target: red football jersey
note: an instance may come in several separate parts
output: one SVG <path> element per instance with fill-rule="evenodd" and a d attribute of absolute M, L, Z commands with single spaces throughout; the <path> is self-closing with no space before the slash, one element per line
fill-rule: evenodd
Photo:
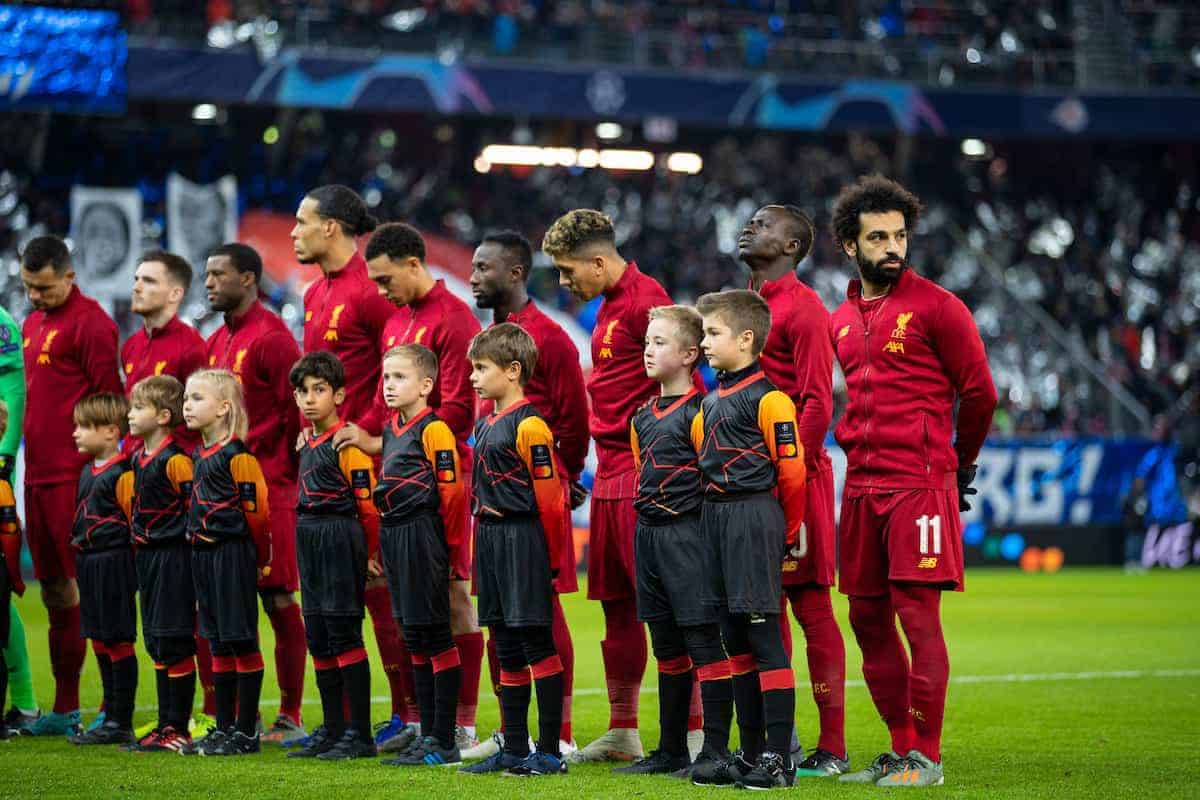
<path fill-rule="evenodd" d="M 970 312 L 954 294 L 906 269 L 888 294 L 867 302 L 861 296 L 861 281 L 851 280 L 845 302 L 832 314 L 830 334 L 848 386 L 848 406 L 834 433 L 848 458 L 846 485 L 849 491 L 890 491 L 909 488 L 954 488 L 957 467 L 974 463 L 989 429 L 997 398 L 983 343 Z"/>
<path fill-rule="evenodd" d="M 305 354 L 322 349 L 333 353 L 343 362 L 346 376 L 346 399 L 340 410 L 341 419 L 357 423 L 369 415 L 376 403 L 376 393 L 381 373 L 381 344 L 386 323 L 396 312 L 395 307 L 379 294 L 378 288 L 367 276 L 365 259 L 356 251 L 347 264 L 340 270 L 320 278 L 309 287 L 304 296 L 305 317 L 303 339 Z"/>
<path fill-rule="evenodd" d="M 85 396 L 101 392 L 122 393 L 118 362 L 118 328 L 95 300 L 84 295 L 77 285 L 72 287 L 65 302 L 53 310 L 32 312 L 23 325 L 25 372 L 27 394 L 23 429 L 26 443 L 25 482 L 29 485 L 75 482 L 89 457 L 78 452 L 72 438 L 74 405 Z"/>
<path fill-rule="evenodd" d="M 526 397 L 550 427 L 567 477 L 572 480 L 578 480 L 583 470 L 589 443 L 588 419 L 586 414 L 587 396 L 578 350 L 565 330 L 530 301 L 524 308 L 495 323 L 506 322 L 514 323 L 530 334 L 538 349 L 537 363 L 525 392 Z M 491 400 L 480 402 L 479 417 L 487 416 L 494 408 Z"/>
<path fill-rule="evenodd" d="M 260 464 L 268 485 L 286 485 L 294 495 L 297 478 L 297 457 L 295 446 L 300 427 L 288 374 L 301 355 L 293 335 L 280 318 L 257 301 L 240 317 L 226 316 L 225 322 L 207 340 L 208 365 L 212 367 L 227 369 L 237 377 L 242 387 L 249 419 L 249 430 L 244 443 Z"/>

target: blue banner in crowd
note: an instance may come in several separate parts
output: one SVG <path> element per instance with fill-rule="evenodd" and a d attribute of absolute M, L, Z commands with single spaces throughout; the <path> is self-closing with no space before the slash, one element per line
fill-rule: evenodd
<path fill-rule="evenodd" d="M 815 81 L 800 75 L 738 74 L 589 67 L 577 65 L 533 66 L 484 61 L 444 63 L 432 54 L 333 54 L 287 49 L 271 61 L 261 63 L 253 52 L 142 45 L 130 50 L 130 94 L 138 100 L 231 103 L 361 110 L 611 119 L 639 122 L 649 116 L 672 118 L 683 123 L 722 127 L 835 132 L 861 130 L 947 136 L 1032 136 L 1039 137 L 1116 136 L 1122 138 L 1193 139 L 1200 135 L 1200 93 L 1098 94 L 937 88 L 889 80 Z"/>
<path fill-rule="evenodd" d="M 1185 521 L 1186 511 L 1173 468 L 1175 445 L 1146 439 L 1073 438 L 1057 440 L 1031 439 L 990 439 L 979 455 L 975 487 L 980 493 L 972 499 L 973 510 L 963 516 L 964 524 L 981 523 L 990 528 L 1033 525 L 1093 526 L 1122 524 L 1122 504 L 1136 476 L 1144 478 L 1150 502 L 1147 524 L 1170 524 Z M 845 456 L 829 437 L 828 443 L 837 478 L 839 503 L 845 471 Z"/>

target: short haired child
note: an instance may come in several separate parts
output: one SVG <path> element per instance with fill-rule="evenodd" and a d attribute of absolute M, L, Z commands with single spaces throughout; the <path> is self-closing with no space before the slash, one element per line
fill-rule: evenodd
<path fill-rule="evenodd" d="M 733 705 L 729 663 L 721 644 L 716 595 L 712 590 L 714 568 L 700 535 L 700 513 L 703 491 L 697 459 L 700 429 L 698 424 L 702 395 L 691 379 L 700 355 L 702 320 L 691 307 L 675 305 L 651 308 L 645 337 L 644 362 L 647 375 L 661 384 L 660 394 L 634 413 L 630 427 L 631 444 L 639 479 L 634 506 L 638 514 L 634 542 L 638 615 L 648 625 L 654 654 L 658 663 L 660 746 L 647 758 L 615 772 L 631 774 L 670 773 L 690 766 L 686 738 L 690 695 L 694 678 L 699 680 L 704 713 L 705 744 L 698 762 L 721 762 L 728 757 L 728 737 Z"/>
<path fill-rule="evenodd" d="M 332 437 L 345 425 L 339 418 L 339 407 L 345 400 L 345 369 L 336 354 L 319 350 L 302 356 L 288 373 L 297 405 L 311 428 L 305 431 L 299 458 L 296 546 L 307 643 L 314 663 L 324 718 L 305 746 L 288 754 L 289 758 L 321 758 L 325 761 L 376 756 L 370 721 L 370 671 L 362 634 L 365 587 L 369 571 L 377 575 L 378 519 L 371 495 L 375 485 L 372 459 L 352 444 L 336 450 Z M 343 696 L 349 700 L 350 720 L 344 717 Z"/>
<path fill-rule="evenodd" d="M 183 412 L 188 429 L 201 432 L 202 442 L 195 455 L 192 494 L 189 506 L 188 534 L 193 546 L 193 575 L 200 632 L 211 645 L 217 726 L 181 752 L 185 754 L 242 755 L 261 751 L 256 725 L 263 675 L 263 662 L 258 640 L 258 576 L 269 574 L 272 554 L 267 487 L 261 468 L 243 442 L 249 422 L 239 382 L 230 371 L 209 368 L 195 372 L 187 380 Z"/>
<path fill-rule="evenodd" d="M 504 722 L 504 750 L 464 771 L 475 773 L 503 771 L 523 775 L 553 774 L 567 771 L 559 750 L 563 691 L 563 668 L 552 637 L 553 582 L 564 542 L 566 503 L 554 456 L 554 440 L 548 426 L 524 396 L 524 388 L 537 362 L 537 348 L 528 333 L 513 323 L 502 323 L 475 335 L 467 352 L 472 364 L 471 383 L 481 398 L 494 400 L 495 412 L 476 422 L 472 488 L 473 510 L 477 523 L 475 563 L 480 623 L 491 628 L 501 668 L 500 698 Z M 528 711 L 531 695 L 531 680 L 536 683 L 539 727 L 537 750 L 528 754 Z"/>
<path fill-rule="evenodd" d="M 80 596 L 81 636 L 92 640 L 103 683 L 105 720 L 102 726 L 76 736 L 72 741 L 79 745 L 130 744 L 133 740 L 132 722 L 137 684 L 137 661 L 133 650 L 137 627 L 136 603 L 137 579 L 131 540 L 131 514 L 134 477 L 128 460 L 118 449 L 128 430 L 128 403 L 122 395 L 102 393 L 83 398 L 74 406 L 74 440 L 78 450 L 93 459 L 81 469 L 71 543 L 76 550 L 76 570 Z"/>
<path fill-rule="evenodd" d="M 693 782 L 742 785 L 760 789 L 792 785 L 796 771 L 789 754 L 795 703 L 794 680 L 775 615 L 780 614 L 781 566 L 786 550 L 802 543 L 806 477 L 793 402 L 767 379 L 757 360 L 772 323 L 768 306 L 758 294 L 744 289 L 702 295 L 696 306 L 703 319 L 704 338 L 701 345 L 711 365 L 719 371 L 719 386 L 705 397 L 701 407 L 699 463 L 706 490 L 701 519 L 702 534 L 719 556 L 718 597 L 727 612 L 722 619 L 722 637 L 731 662 L 743 757 L 731 759 L 723 769 L 693 771 Z"/>
<path fill-rule="evenodd" d="M 381 474 L 374 493 L 382 524 L 381 543 L 394 614 L 412 655 L 415 687 L 423 736 L 410 751 L 384 763 L 396 766 L 439 765 L 461 763 L 461 754 L 455 742 L 456 710 L 461 679 L 460 656 L 450 628 L 449 578 L 455 550 L 468 546 L 467 499 L 454 433 L 427 404 L 437 381 L 438 361 L 432 350 L 418 344 L 407 344 L 389 349 L 383 356 L 382 382 L 384 401 L 392 413 L 382 430 L 383 449 Z"/>
<path fill-rule="evenodd" d="M 193 461 L 171 434 L 182 421 L 184 386 L 174 377 L 164 375 L 142 378 L 130 392 L 129 433 L 143 442 L 131 457 L 134 479 L 134 497 L 131 521 L 133 538 L 137 546 L 135 557 L 145 649 L 154 661 L 159 715 L 154 729 L 138 741 L 135 749 L 142 751 L 178 751 L 192 742 L 188 728 L 193 706 L 196 679 L 195 596 L 191 564 L 192 554 L 187 535 L 187 508 L 192 491 Z"/>

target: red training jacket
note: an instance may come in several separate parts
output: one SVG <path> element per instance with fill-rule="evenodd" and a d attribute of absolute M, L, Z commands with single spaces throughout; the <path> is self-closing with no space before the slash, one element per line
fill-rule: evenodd
<path fill-rule="evenodd" d="M 759 291 L 771 311 L 771 328 L 759 360 L 769 380 L 795 403 L 798 435 L 804 448 L 806 472 L 810 478 L 831 467 L 831 461 L 824 447 L 824 440 L 832 419 L 833 411 L 832 384 L 833 352 L 828 333 L 830 316 L 816 292 L 800 281 L 793 270 L 777 280 L 765 282 Z"/>
<path fill-rule="evenodd" d="M 604 295 L 591 336 L 593 369 L 586 386 L 591 400 L 590 429 L 596 445 L 598 479 L 633 471 L 635 467 L 630 441 L 630 422 L 637 410 L 658 393 L 660 385 L 646 376 L 643 359 L 649 310 L 653 307 L 672 304 L 670 297 L 657 281 L 638 270 L 635 262 L 630 261 L 624 274 Z"/>
<path fill-rule="evenodd" d="M 449 291 L 441 279 L 425 296 L 398 310 L 389 320 L 384 330 L 382 352 L 398 345 L 412 343 L 425 345 L 436 354 L 439 364 L 437 385 L 429 398 L 429 405 L 452 430 L 463 452 L 474 426 L 476 394 L 470 383 L 471 368 L 467 353 L 471 340 L 481 327 L 470 306 Z M 374 435 L 379 435 L 385 420 L 390 419 L 391 412 L 383 405 L 381 386 L 376 393 L 374 412 L 362 426 Z"/>
<path fill-rule="evenodd" d="M 379 293 L 375 284 L 367 278 L 366 262 L 357 251 L 342 269 L 318 279 L 305 291 L 303 343 L 305 353 L 324 350 L 334 353 L 343 363 L 346 375 L 346 399 L 338 414 L 341 419 L 357 423 L 370 415 L 376 403 L 376 392 L 381 376 L 381 344 L 386 323 L 396 312 L 396 308 Z"/>
<path fill-rule="evenodd" d="M 524 308 L 493 324 L 508 322 L 514 323 L 529 333 L 537 346 L 538 354 L 536 366 L 525 390 L 526 397 L 550 427 L 567 477 L 576 482 L 582 474 L 589 444 L 586 389 L 578 351 L 565 330 L 530 301 Z M 494 405 L 491 400 L 480 402 L 479 416 L 484 417 L 492 413 Z"/>
<path fill-rule="evenodd" d="M 860 280 L 850 281 L 846 301 L 832 314 L 830 334 L 848 386 L 848 406 L 834 433 L 848 457 L 846 489 L 864 492 L 919 488 L 954 488 L 957 467 L 973 464 L 988 432 L 997 399 L 982 340 L 969 310 L 954 294 L 906 269 L 888 294 L 871 302 L 862 300 Z M 956 396 L 959 402 L 957 425 L 953 419 Z"/>
<path fill-rule="evenodd" d="M 89 456 L 79 453 L 72 439 L 74 405 L 85 396 L 101 392 L 120 394 L 122 390 L 118 365 L 118 327 L 96 301 L 82 293 L 77 285 L 73 285 L 64 304 L 49 311 L 33 311 L 23 323 L 24 356 L 27 393 L 23 430 L 26 443 L 25 483 L 31 485 L 76 482 Z"/>
<path fill-rule="evenodd" d="M 295 496 L 298 470 L 295 444 L 300 428 L 296 407 L 288 377 L 291 368 L 300 356 L 296 341 L 282 320 L 263 306 L 257 301 L 240 317 L 226 316 L 225 323 L 207 339 L 208 366 L 230 370 L 242 385 L 249 421 L 249 429 L 245 441 L 246 447 L 257 459 L 269 487 L 287 488 Z"/>
<path fill-rule="evenodd" d="M 150 330 L 143 327 L 130 336 L 121 347 L 121 364 L 125 379 L 126 395 L 130 393 L 138 381 L 150 376 L 169 375 L 184 383 L 192 372 L 204 367 L 206 363 L 205 341 L 195 329 L 174 316 L 161 328 Z M 172 434 L 176 442 L 190 455 L 201 440 L 199 433 L 187 430 L 182 423 Z M 124 452 L 131 453 L 140 445 L 140 439 L 128 437 Z"/>

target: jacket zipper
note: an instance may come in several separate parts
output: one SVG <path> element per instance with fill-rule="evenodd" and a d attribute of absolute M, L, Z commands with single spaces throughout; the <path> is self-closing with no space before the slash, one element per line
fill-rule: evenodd
<path fill-rule="evenodd" d="M 860 305 L 856 301 L 855 308 L 863 325 L 864 333 L 864 354 L 863 393 L 867 401 L 864 405 L 864 414 L 863 445 L 865 453 L 863 467 L 865 473 L 871 457 L 871 449 L 869 441 L 873 395 L 869 390 L 869 382 L 871 363 L 870 327 Z M 871 319 L 877 319 L 890 299 L 890 291 L 880 302 L 880 306 L 873 311 Z"/>

